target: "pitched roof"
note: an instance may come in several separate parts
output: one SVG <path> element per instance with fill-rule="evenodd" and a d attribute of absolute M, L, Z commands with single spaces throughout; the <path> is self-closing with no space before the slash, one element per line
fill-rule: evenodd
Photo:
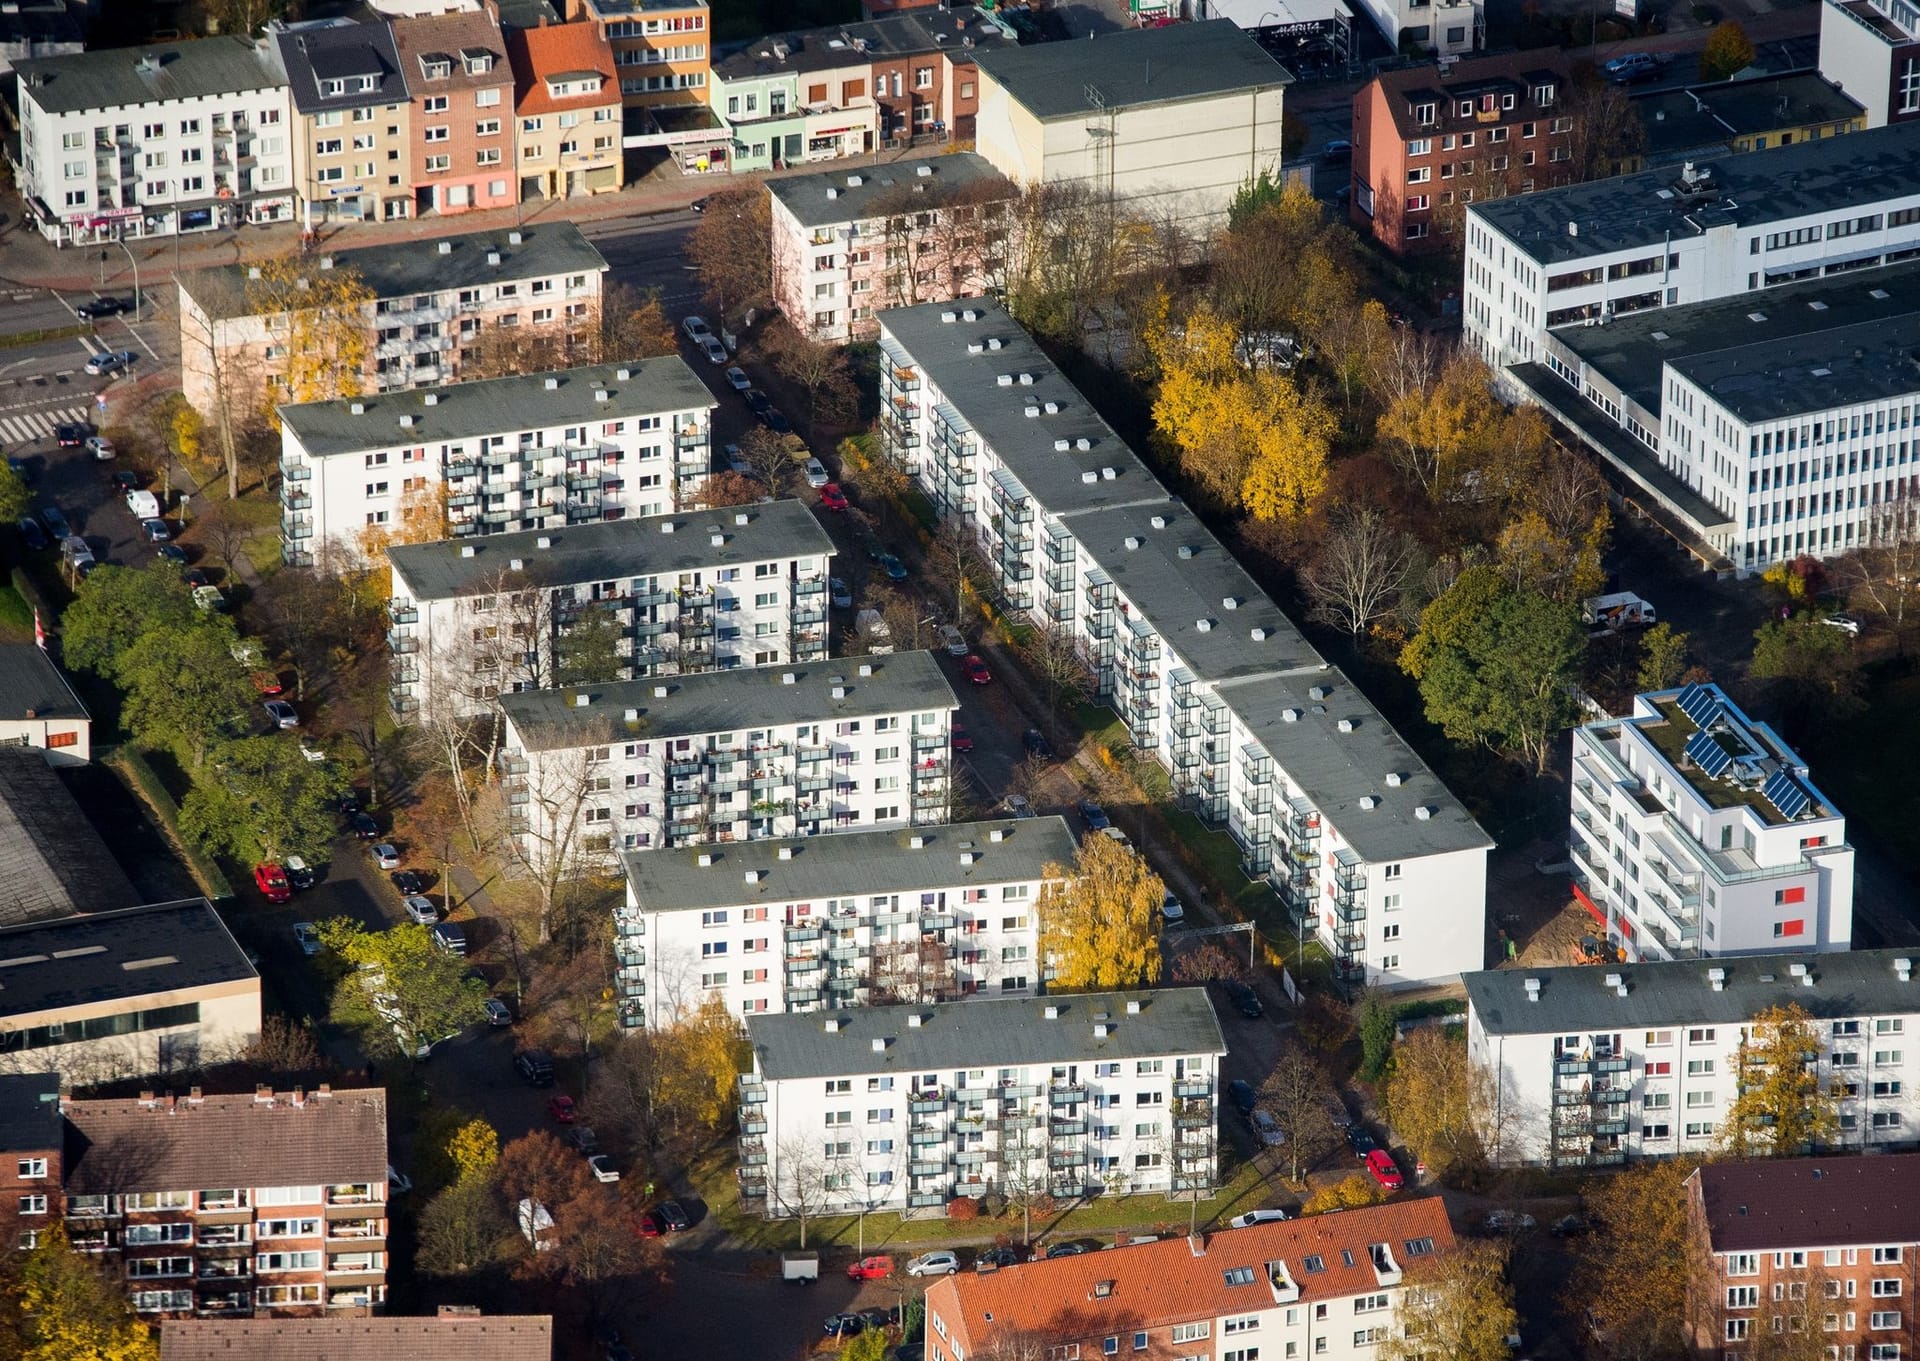
<path fill-rule="evenodd" d="M 447 91 L 507 86 L 513 80 L 498 19 L 484 9 L 476 9 L 393 19 L 394 41 L 411 90 L 416 99 Z M 429 80 L 425 72 L 427 60 L 444 58 L 448 64 L 448 75 Z M 465 57 L 485 55 L 489 68 L 476 74 L 468 72 Z"/>
<path fill-rule="evenodd" d="M 1443 1201 L 1430 1197 L 1155 1242 L 940 1279 L 927 1292 L 927 1309 L 946 1323 L 956 1350 L 983 1356 L 1002 1330 L 1063 1340 L 1149 1329 L 1275 1306 L 1269 1263 L 1282 1263 L 1302 1305 L 1378 1291 L 1382 1283 L 1371 1256 L 1372 1246 L 1384 1243 L 1401 1271 L 1416 1257 L 1409 1245 L 1430 1239 L 1431 1251 L 1446 1252 L 1455 1243 Z M 1251 1270 L 1251 1279 L 1236 1283 L 1228 1275 L 1238 1267 Z M 1310 1257 L 1323 1269 L 1309 1269 Z"/>
<path fill-rule="evenodd" d="M 7 961 L 0 993 L 0 1017 L 13 1026 L 18 1018 L 45 1012 L 136 1001 L 229 983 L 258 983 L 257 973 L 219 915 L 203 897 L 183 901 L 65 917 L 0 930 L 0 959 Z"/>
<path fill-rule="evenodd" d="M 352 108 L 404 104 L 409 100 L 408 88 L 389 21 L 373 16 L 361 22 L 335 22 L 289 26 L 277 23 L 269 30 L 297 112 L 303 115 Z M 323 82 L 336 79 L 350 82 L 343 93 L 328 95 Z M 372 90 L 359 89 L 358 81 L 370 77 L 374 82 Z"/>
<path fill-rule="evenodd" d="M 1444 68 L 1424 65 L 1383 73 L 1375 79 L 1402 140 L 1433 135 L 1429 128 L 1445 131 L 1478 127 L 1475 116 L 1460 117 L 1456 106 L 1460 99 L 1484 93 L 1513 94 L 1516 108 L 1508 112 L 1515 118 L 1547 116 L 1547 111 L 1562 112 L 1569 79 L 1565 56 L 1557 49 L 1550 48 L 1462 59 Z M 1411 113 L 1413 104 L 1435 103 L 1436 123 L 1426 125 L 1416 124 Z M 1555 87 L 1551 105 L 1535 105 L 1532 91 L 1543 84 Z"/>
<path fill-rule="evenodd" d="M 41 718 L 85 718 L 89 716 L 61 671 L 45 650 L 31 643 L 0 644 L 0 719 Z"/>
<path fill-rule="evenodd" d="M 189 42 L 110 49 L 14 61 L 19 96 L 52 113 L 148 105 L 276 88 L 287 83 L 257 42 L 244 37 L 220 36 Z"/>
<path fill-rule="evenodd" d="M 1158 28 L 1125 30 L 1086 41 L 998 47 L 980 52 L 975 60 L 983 73 L 999 85 L 1034 118 L 1044 121 L 1083 117 L 1095 110 L 1091 92 L 1098 92 L 1101 109 L 1110 112 L 1283 87 L 1293 82 L 1293 76 L 1231 19 L 1217 19 Z"/>
<path fill-rule="evenodd" d="M 767 189 L 803 227 L 815 227 L 848 222 L 858 222 L 888 214 L 939 209 L 955 202 L 982 203 L 997 198 L 1013 199 L 1019 191 L 984 158 L 971 151 L 894 161 L 882 166 L 862 166 L 852 170 L 842 168 L 769 180 Z"/>
<path fill-rule="evenodd" d="M 1920 1241 L 1920 1152 L 1877 1157 L 1794 1158 L 1711 1163 L 1695 1171 L 1690 1179 L 1700 1200 L 1712 1252 L 1776 1250 L 1835 1246 L 1911 1244 Z"/>
<path fill-rule="evenodd" d="M 987 11 L 972 7 L 908 11 L 857 23 L 770 34 L 715 63 L 712 74 L 721 82 L 775 75 L 852 67 L 866 68 L 875 58 L 900 57 L 943 52 L 950 61 L 962 62 L 990 49 L 1013 46 L 1013 32 Z"/>
<path fill-rule="evenodd" d="M 0 1074 L 0 1152 L 11 1153 L 58 1149 L 62 1142 L 62 1125 L 59 1104 L 61 1080 L 57 1073 Z"/>
<path fill-rule="evenodd" d="M 267 1096 L 224 1094 L 190 1098 L 68 1100 L 64 1109 L 69 1125 L 66 1191 L 70 1194 L 120 1194 L 128 1192 L 372 1182 L 384 1185 L 387 1162 L 386 1092 L 382 1087 L 329 1091 L 323 1087 L 301 1095 L 298 1091 Z"/>
<path fill-rule="evenodd" d="M 0 926 L 9 926 L 77 913 L 123 908 L 137 904 L 140 895 L 41 751 L 17 746 L 0 746 L 0 864 L 7 871 L 0 887 Z"/>
<path fill-rule="evenodd" d="M 515 80 L 515 110 L 521 115 L 537 115 L 552 111 L 621 103 L 622 98 L 612 50 L 597 24 L 579 22 L 505 31 L 507 50 Z M 599 91 L 558 98 L 550 94 L 546 81 L 549 76 L 590 71 L 602 75 L 604 83 Z"/>
<path fill-rule="evenodd" d="M 445 1314 L 435 1317 L 399 1317 L 203 1319 L 170 1319 L 160 1331 L 160 1361 L 387 1361 L 400 1356 L 412 1361 L 552 1361 L 552 1317 L 531 1315 L 480 1316 Z"/>

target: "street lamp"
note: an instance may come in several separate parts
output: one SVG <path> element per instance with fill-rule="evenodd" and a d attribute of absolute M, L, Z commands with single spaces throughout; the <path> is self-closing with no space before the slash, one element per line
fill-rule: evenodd
<path fill-rule="evenodd" d="M 915 646 L 916 652 L 920 647 L 922 626 L 934 624 L 936 616 L 929 616 L 923 619 L 917 620 L 915 626 Z"/>
<path fill-rule="evenodd" d="M 122 239 L 116 236 L 112 242 L 121 248 L 129 260 L 134 277 L 136 324 L 140 323 L 143 300 L 139 280 L 138 264 L 133 254 Z M 106 253 L 102 251 L 103 261 Z M 104 267 L 102 272 L 104 277 Z"/>

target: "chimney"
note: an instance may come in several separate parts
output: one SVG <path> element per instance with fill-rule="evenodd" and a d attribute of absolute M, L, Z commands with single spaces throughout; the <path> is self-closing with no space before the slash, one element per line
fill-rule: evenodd
<path fill-rule="evenodd" d="M 296 1108 L 304 1108 L 305 1102 L 305 1091 L 303 1086 L 295 1086 L 292 1092 L 291 1099 L 291 1104 Z"/>
<path fill-rule="evenodd" d="M 189 1091 L 188 1102 L 191 1105 L 201 1104 L 203 1100 L 202 1088 L 198 1086 L 192 1086 Z"/>
<path fill-rule="evenodd" d="M 143 1089 L 139 1095 L 139 1099 L 142 1106 L 151 1109 L 156 1103 L 155 1092 L 150 1089 Z"/>
<path fill-rule="evenodd" d="M 479 1306 L 442 1304 L 438 1306 L 437 1317 L 444 1318 L 466 1318 L 483 1316 Z"/>

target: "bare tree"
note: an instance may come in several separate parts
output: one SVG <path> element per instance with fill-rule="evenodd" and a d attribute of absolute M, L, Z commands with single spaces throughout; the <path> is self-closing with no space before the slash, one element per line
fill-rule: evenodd
<path fill-rule="evenodd" d="M 1438 338 L 1409 326 L 1394 327 L 1374 354 L 1367 380 L 1377 399 L 1384 408 L 1408 397 L 1428 393 L 1437 382 L 1449 356 L 1445 343 Z"/>
<path fill-rule="evenodd" d="M 1864 546 L 1842 559 L 1835 572 L 1851 588 L 1851 593 L 1884 619 L 1902 639 L 1910 608 L 1920 604 L 1920 496 L 1903 483 L 1896 495 L 1870 508 L 1863 536 Z"/>
<path fill-rule="evenodd" d="M 1585 72 L 1571 84 L 1566 109 L 1572 124 L 1569 145 L 1571 175 L 1579 181 L 1593 180 L 1625 173 L 1645 152 L 1646 126 L 1626 88 L 1602 79 L 1597 72 Z"/>
<path fill-rule="evenodd" d="M 510 776 L 511 788 L 491 790 L 494 816 L 504 824 L 506 833 L 498 841 L 510 865 L 533 886 L 538 900 L 540 944 L 551 940 L 557 914 L 569 889 L 588 872 L 597 844 L 606 834 L 589 832 L 590 803 L 602 782 L 584 747 L 526 754 L 526 773 Z"/>
<path fill-rule="evenodd" d="M 1003 1134 L 1000 1152 L 1000 1187 L 1009 1207 L 1018 1209 L 1022 1217 L 1022 1246 L 1031 1244 L 1031 1219 L 1034 1206 L 1050 1193 L 1051 1180 L 1045 1139 L 1036 1138 L 1036 1129 L 1024 1122 L 1020 1128 Z M 1038 1116 L 1028 1117 L 1024 1115 L 1017 1118 L 1039 1120 Z"/>
<path fill-rule="evenodd" d="M 1285 1049 L 1260 1088 L 1262 1099 L 1273 1111 L 1288 1135 L 1283 1150 L 1290 1166 L 1290 1179 L 1295 1183 L 1333 1148 L 1338 1136 L 1323 1098 L 1333 1085 L 1321 1064 L 1303 1049 Z"/>
<path fill-rule="evenodd" d="M 1393 526 L 1382 512 L 1368 505 L 1344 510 L 1336 516 L 1319 554 L 1302 575 L 1302 585 L 1311 603 L 1313 616 L 1356 637 L 1393 609 L 1419 559 L 1419 548 L 1412 536 Z"/>
<path fill-rule="evenodd" d="M 776 497 L 783 495 L 794 471 L 794 454 L 786 438 L 764 427 L 755 427 L 742 436 L 739 443 L 740 455 L 752 470 L 753 475 L 764 484 L 767 492 Z"/>
<path fill-rule="evenodd" d="M 800 1247 L 804 1250 L 810 1220 L 824 1213 L 832 1202 L 834 1186 L 841 1170 L 836 1159 L 826 1153 L 816 1136 L 795 1135 L 778 1140 L 769 1183 L 769 1203 L 771 1213 L 797 1219 L 800 1231 Z"/>
<path fill-rule="evenodd" d="M 809 424 L 825 419 L 831 421 L 850 415 L 857 406 L 858 394 L 852 379 L 847 347 L 813 339 L 793 325 L 782 323 L 770 328 L 761 340 L 778 374 L 807 392 Z"/>
<path fill-rule="evenodd" d="M 1022 649 L 1022 654 L 1030 669 L 1045 687 L 1047 695 L 1047 713 L 1049 726 L 1057 726 L 1060 710 L 1063 704 L 1076 704 L 1084 700 L 1092 690 L 1092 679 L 1079 652 L 1071 629 L 1066 626 L 1036 619 L 1031 625 Z"/>

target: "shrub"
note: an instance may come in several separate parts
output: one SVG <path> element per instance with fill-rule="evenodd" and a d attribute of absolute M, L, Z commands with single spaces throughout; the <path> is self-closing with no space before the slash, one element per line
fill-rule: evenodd
<path fill-rule="evenodd" d="M 1364 1174 L 1354 1173 L 1336 1184 L 1322 1189 L 1307 1201 L 1302 1209 L 1302 1215 L 1314 1215 L 1352 1208 L 1359 1208 L 1381 1203 L 1385 1198 L 1385 1191 Z"/>
<path fill-rule="evenodd" d="M 980 1205 L 978 1201 L 970 1197 L 961 1196 L 950 1200 L 947 1206 L 947 1216 L 950 1220 L 963 1221 L 971 1221 L 977 1218 L 980 1212 Z"/>

